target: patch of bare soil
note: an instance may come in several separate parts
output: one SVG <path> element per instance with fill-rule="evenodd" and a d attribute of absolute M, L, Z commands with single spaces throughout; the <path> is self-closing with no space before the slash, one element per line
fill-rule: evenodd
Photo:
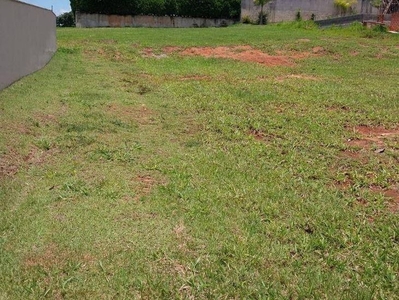
<path fill-rule="evenodd" d="M 315 54 L 321 54 L 326 52 L 324 48 L 319 46 L 315 47 L 312 49 L 313 50 L 311 51 Z"/>
<path fill-rule="evenodd" d="M 139 182 L 142 188 L 142 192 L 145 194 L 148 194 L 151 190 L 153 186 L 157 183 L 155 179 L 148 175 L 140 175 L 136 177 L 136 181 Z"/>
<path fill-rule="evenodd" d="M 369 188 L 371 191 L 379 194 L 383 194 L 385 198 L 389 199 L 389 203 L 388 204 L 389 210 L 393 213 L 398 213 L 399 211 L 399 189 L 390 188 L 386 189 L 382 188 L 378 186 L 373 186 Z"/>
<path fill-rule="evenodd" d="M 362 136 L 359 138 L 349 138 L 347 141 L 347 145 L 363 149 L 368 150 L 374 146 L 376 146 L 379 148 L 384 148 L 385 144 L 384 140 L 391 137 L 399 137 L 399 129 L 387 129 L 383 127 L 372 127 L 361 125 L 352 129 L 355 134 L 359 134 Z"/>
<path fill-rule="evenodd" d="M 271 55 L 263 52 L 248 45 L 241 45 L 243 46 L 219 47 L 193 47 L 184 49 L 177 47 L 170 46 L 163 49 L 165 54 L 177 53 L 184 56 L 199 56 L 211 58 L 219 58 L 232 59 L 247 62 L 252 62 L 268 66 L 293 66 L 296 60 L 305 58 L 311 55 L 320 54 L 324 52 L 324 49 L 320 47 L 312 50 L 312 53 L 306 52 L 300 53 L 294 52 L 290 53 L 281 51 L 276 51 L 277 55 Z M 152 49 L 147 48 L 143 52 L 145 57 L 153 57 Z"/>
<path fill-rule="evenodd" d="M 27 155 L 22 154 L 14 148 L 10 148 L 2 155 L 0 155 L 0 177 L 11 177 L 15 175 L 21 168 L 28 167 L 32 165 L 41 165 L 45 163 L 51 156 L 55 154 L 58 150 L 55 148 L 45 151 L 40 149 L 36 147 L 32 147 L 29 151 Z"/>
<path fill-rule="evenodd" d="M 59 151 L 55 148 L 52 148 L 46 151 L 40 149 L 36 147 L 32 147 L 29 152 L 24 158 L 24 161 L 29 165 L 40 165 L 44 164 L 47 160 L 47 159 Z"/>
<path fill-rule="evenodd" d="M 294 65 L 293 59 L 292 57 L 279 55 L 277 56 L 273 56 L 256 49 L 254 49 L 248 46 L 239 46 L 235 47 L 218 47 L 214 48 L 210 47 L 192 47 L 184 50 L 180 52 L 181 55 L 186 56 L 200 56 L 210 58 L 221 58 L 232 59 L 247 62 L 255 62 L 267 66 L 290 66 Z"/>
<path fill-rule="evenodd" d="M 154 53 L 152 48 L 146 48 L 141 51 L 142 57 L 147 58 L 158 58 L 156 59 L 166 58 L 168 55 L 166 53 L 162 53 L 158 54 Z"/>
<path fill-rule="evenodd" d="M 10 177 L 15 175 L 18 171 L 22 162 L 21 161 L 21 157 L 19 153 L 14 149 L 11 148 L 4 154 L 0 156 L 0 178 L 3 177 Z"/>
<path fill-rule="evenodd" d="M 58 122 L 58 117 L 52 114 L 47 114 L 39 113 L 35 115 L 35 120 L 40 123 L 40 124 L 45 126 L 49 126 L 53 124 L 57 124 L 59 121 Z"/>
<path fill-rule="evenodd" d="M 94 263 L 94 259 L 91 255 L 87 254 L 76 255 L 76 253 L 71 253 L 65 250 L 60 249 L 56 244 L 52 243 L 45 247 L 45 249 L 39 250 L 33 249 L 29 254 L 24 260 L 24 267 L 28 268 L 37 267 L 41 267 L 43 270 L 48 271 L 55 267 L 59 268 L 66 265 L 68 261 L 77 259 L 83 263 L 82 268 L 87 264 Z"/>
<path fill-rule="evenodd" d="M 99 58 L 103 58 L 118 61 L 125 59 L 125 58 L 122 53 L 116 50 L 112 49 L 104 49 L 101 48 L 97 49 L 88 49 L 84 50 L 84 54 L 87 58 L 88 60 L 93 61 Z"/>
<path fill-rule="evenodd" d="M 39 266 L 48 271 L 52 266 L 60 266 L 61 264 L 65 264 L 68 256 L 68 253 L 62 251 L 54 244 L 50 244 L 42 251 L 31 251 L 29 255 L 25 258 L 24 265 L 27 268 Z"/>
<path fill-rule="evenodd" d="M 135 184 L 136 195 L 134 199 L 136 201 L 137 201 L 142 197 L 150 194 L 153 189 L 155 186 L 165 184 L 165 182 L 161 179 L 156 178 L 150 175 L 138 175 L 138 176 L 132 179 L 134 186 Z"/>
<path fill-rule="evenodd" d="M 353 185 L 353 181 L 349 173 L 345 173 L 342 179 L 340 180 L 336 180 L 333 185 L 341 190 L 347 190 Z"/>
<path fill-rule="evenodd" d="M 180 47 L 172 46 L 166 46 L 168 47 L 164 47 L 163 50 L 165 53 L 169 54 L 177 52 L 178 52 L 182 49 Z"/>
<path fill-rule="evenodd" d="M 148 125 L 154 123 L 154 117 L 155 113 L 144 104 L 138 107 L 136 106 L 129 106 L 112 103 L 107 106 L 107 112 L 118 117 L 123 120 L 134 120 L 141 125 Z"/>
<path fill-rule="evenodd" d="M 262 141 L 265 137 L 265 134 L 260 130 L 255 129 L 251 128 L 248 133 L 251 136 L 256 140 L 258 141 Z"/>
<path fill-rule="evenodd" d="M 351 149 L 341 152 L 341 156 L 365 163 L 367 162 L 366 154 L 372 149 L 376 147 L 377 149 L 373 151 L 378 155 L 385 152 L 386 142 L 387 139 L 399 137 L 399 129 L 388 129 L 381 126 L 375 127 L 362 125 L 353 128 L 353 133 L 360 136 L 359 138 L 351 138 L 347 140 L 347 144 L 355 149 Z M 371 186 L 370 191 L 377 193 L 383 194 L 385 198 L 389 199 L 389 203 L 388 205 L 391 212 L 395 213 L 399 212 L 399 188 L 384 188 L 377 186 Z M 337 184 L 336 186 L 341 186 Z"/>

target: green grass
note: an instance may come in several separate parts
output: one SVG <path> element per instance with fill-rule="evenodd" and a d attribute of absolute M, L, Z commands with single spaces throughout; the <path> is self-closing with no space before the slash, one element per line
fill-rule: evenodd
<path fill-rule="evenodd" d="M 44 69 L 19 81 L 0 93 L 0 299 L 66 299 L 288 299 L 395 299 L 399 293 L 399 214 L 391 209 L 392 200 L 370 188 L 393 189 L 399 189 L 399 140 L 396 135 L 387 140 L 384 154 L 372 152 L 378 145 L 360 151 L 345 142 L 360 135 L 351 129 L 360 125 L 396 129 L 399 123 L 398 68 L 399 55 L 398 36 L 364 29 L 358 26 L 320 30 L 306 23 L 292 23 L 267 26 L 239 26 L 203 29 L 58 29 L 58 52 Z M 166 45 L 184 48 L 198 46 L 232 46 L 247 45 L 271 54 L 312 52 L 318 46 L 323 52 L 295 61 L 295 65 L 268 67 L 254 63 L 224 59 L 180 56 L 177 52 L 155 58 L 142 56 L 147 48 L 160 55 Z M 355 158 L 342 155 L 346 150 L 359 151 Z"/>

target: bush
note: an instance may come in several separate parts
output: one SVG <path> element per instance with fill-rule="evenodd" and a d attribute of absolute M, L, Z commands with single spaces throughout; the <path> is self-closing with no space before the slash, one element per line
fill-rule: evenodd
<path fill-rule="evenodd" d="M 334 0 L 334 5 L 339 9 L 341 14 L 345 14 L 352 9 L 352 6 L 358 1 L 356 0 Z"/>
<path fill-rule="evenodd" d="M 267 13 L 259 13 L 258 18 L 257 24 L 259 24 L 266 25 L 268 22 L 268 17 Z"/>
<path fill-rule="evenodd" d="M 298 21 L 302 21 L 301 11 L 299 10 L 298 10 L 295 16 L 295 20 Z"/>
<path fill-rule="evenodd" d="M 244 24 L 251 24 L 252 22 L 250 16 L 246 15 L 245 15 L 241 18 L 241 22 Z"/>
<path fill-rule="evenodd" d="M 310 19 L 311 21 L 315 21 L 316 17 L 314 13 L 312 13 Z"/>
<path fill-rule="evenodd" d="M 381 24 L 378 24 L 371 29 L 376 32 L 380 32 L 384 33 L 388 31 L 387 27 L 385 25 Z"/>

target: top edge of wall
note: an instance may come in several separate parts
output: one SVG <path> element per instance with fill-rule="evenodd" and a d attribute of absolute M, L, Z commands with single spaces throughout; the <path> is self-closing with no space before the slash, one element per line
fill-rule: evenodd
<path fill-rule="evenodd" d="M 50 9 L 49 9 L 35 5 L 28 3 L 22 1 L 24 0 L 17 1 L 19 0 L 5 0 L 5 1 L 17 3 L 23 5 L 28 6 L 42 10 L 50 12 L 54 14 L 55 16 L 55 13 Z"/>

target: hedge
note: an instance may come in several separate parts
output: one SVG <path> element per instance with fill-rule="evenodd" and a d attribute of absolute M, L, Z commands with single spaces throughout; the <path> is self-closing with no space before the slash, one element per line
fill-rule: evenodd
<path fill-rule="evenodd" d="M 192 17 L 215 18 L 230 18 L 235 19 L 240 17 L 241 0 L 70 0 L 73 13 L 74 12 L 79 11 L 83 13 L 115 14 L 122 15 L 140 15 L 175 16 Z"/>

